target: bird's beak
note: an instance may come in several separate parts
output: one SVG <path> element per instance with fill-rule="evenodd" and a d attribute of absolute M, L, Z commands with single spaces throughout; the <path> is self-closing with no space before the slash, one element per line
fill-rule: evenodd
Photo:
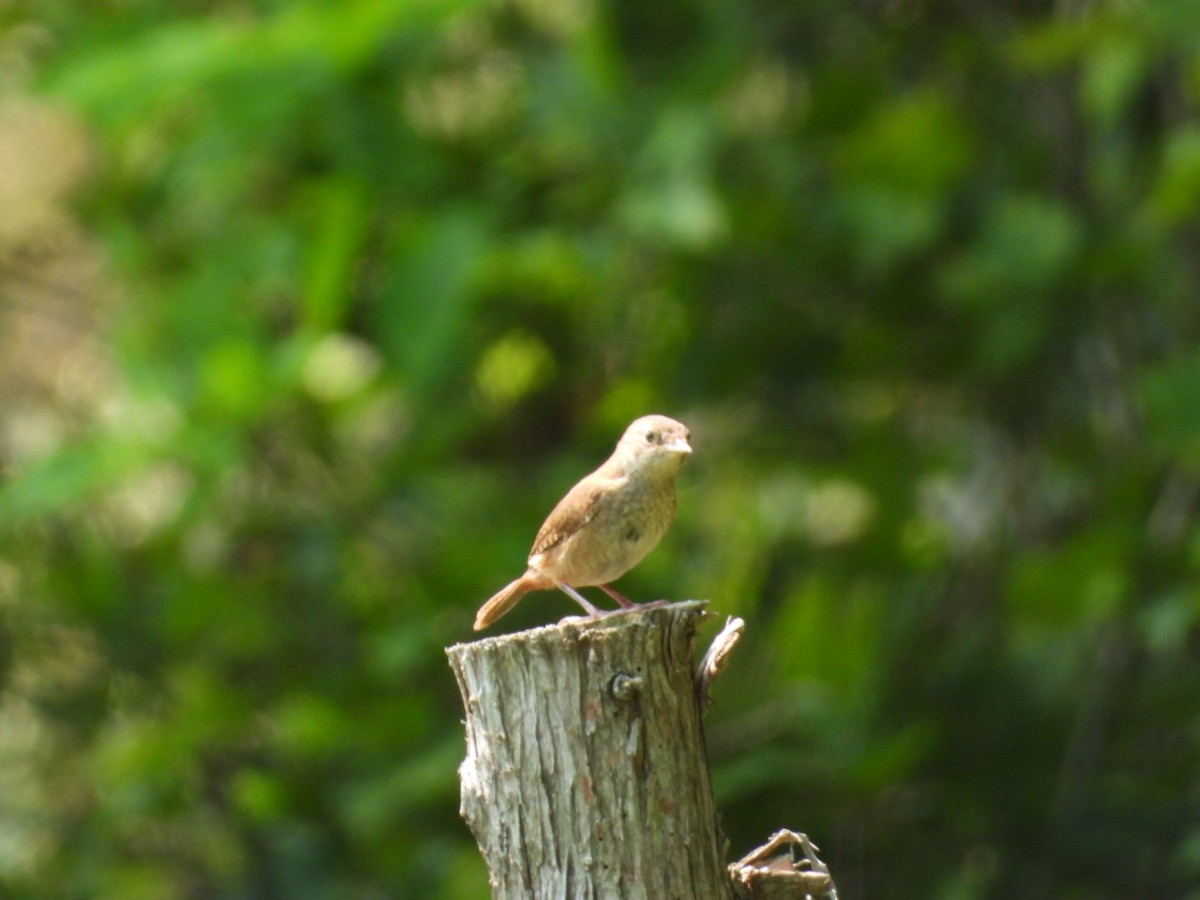
<path fill-rule="evenodd" d="M 667 451 L 686 455 L 691 453 L 692 449 L 687 440 L 681 438 L 672 441 L 668 444 L 663 444 L 663 449 Z"/>

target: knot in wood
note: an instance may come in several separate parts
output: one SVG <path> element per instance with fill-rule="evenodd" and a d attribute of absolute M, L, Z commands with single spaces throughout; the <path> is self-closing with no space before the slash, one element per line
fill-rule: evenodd
<path fill-rule="evenodd" d="M 612 696 L 618 701 L 629 702 L 639 693 L 643 685 L 643 681 L 641 677 L 622 672 L 615 675 L 610 681 L 609 690 Z"/>

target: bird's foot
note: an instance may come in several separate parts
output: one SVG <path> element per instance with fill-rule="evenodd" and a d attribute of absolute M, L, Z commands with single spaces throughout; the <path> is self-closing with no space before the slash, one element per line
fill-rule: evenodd
<path fill-rule="evenodd" d="M 590 618 L 596 619 L 614 615 L 662 607 L 670 605 L 672 601 L 666 600 L 657 600 L 639 604 L 631 601 L 607 585 L 598 585 L 603 590 L 620 605 L 617 609 L 606 610 L 596 607 L 574 588 L 568 585 L 559 583 L 557 587 L 577 602 Z"/>
<path fill-rule="evenodd" d="M 606 616 L 611 616 L 629 613 L 633 613 L 656 608 L 664 607 L 670 605 L 672 601 L 663 599 L 641 603 L 637 603 L 629 602 L 629 605 L 610 610 L 602 610 L 599 615 Z"/>
<path fill-rule="evenodd" d="M 602 584 L 597 586 L 619 604 L 620 609 L 607 611 L 608 615 L 628 611 L 635 611 L 660 607 L 669 605 L 671 601 L 665 600 L 650 601 L 645 603 L 636 603 L 630 600 L 608 585 Z"/>

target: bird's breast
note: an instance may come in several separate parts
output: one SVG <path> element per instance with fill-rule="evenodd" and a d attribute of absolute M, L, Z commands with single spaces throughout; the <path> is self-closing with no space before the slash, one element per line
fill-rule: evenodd
<path fill-rule="evenodd" d="M 557 553 L 547 553 L 538 567 L 557 579 L 576 587 L 607 583 L 622 576 L 641 561 L 659 542 L 673 521 L 676 507 L 673 481 L 666 479 L 666 484 L 634 479 L 630 479 L 611 494 L 588 523 L 556 549 Z"/>

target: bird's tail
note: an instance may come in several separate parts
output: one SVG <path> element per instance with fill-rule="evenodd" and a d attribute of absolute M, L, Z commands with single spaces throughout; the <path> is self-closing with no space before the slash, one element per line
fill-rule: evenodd
<path fill-rule="evenodd" d="M 473 628 L 477 631 L 488 627 L 511 609 L 526 593 L 547 587 L 539 578 L 528 573 L 510 583 L 485 602 L 477 613 Z"/>

